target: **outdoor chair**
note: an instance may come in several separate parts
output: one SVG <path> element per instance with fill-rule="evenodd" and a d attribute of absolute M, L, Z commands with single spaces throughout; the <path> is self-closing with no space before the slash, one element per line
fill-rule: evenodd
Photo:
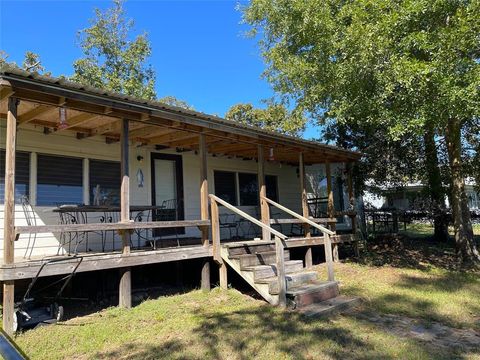
<path fill-rule="evenodd" d="M 24 215 L 28 226 L 37 226 L 37 216 L 34 210 L 29 201 L 28 197 L 24 195 L 21 198 L 21 202 Z M 24 258 L 27 258 L 27 254 L 30 249 L 28 259 L 30 259 L 34 248 L 37 236 L 37 233 L 28 233 L 28 240 L 24 255 Z"/>
<path fill-rule="evenodd" d="M 86 252 L 88 249 L 88 233 L 83 231 L 82 233 L 78 231 L 74 232 L 68 231 L 70 232 L 62 232 L 60 235 L 60 241 L 59 246 L 57 251 L 57 255 L 59 255 L 61 250 L 68 245 L 68 249 L 67 253 L 69 256 L 72 252 L 72 244 L 74 244 L 73 251 L 74 254 L 77 254 L 79 245 L 83 242 L 85 242 L 85 246 Z M 74 211 L 70 212 L 60 212 L 60 224 L 86 224 L 86 218 L 84 213 L 80 211 Z M 58 207 L 61 208 L 62 204 Z"/>
<path fill-rule="evenodd" d="M 163 201 L 160 209 L 156 210 L 155 221 L 175 221 L 179 220 L 179 209 L 182 200 L 173 199 L 169 199 Z M 159 235 L 157 235 L 163 243 L 163 237 L 171 235 L 175 235 L 177 246 L 180 246 L 179 238 L 178 233 L 178 228 L 166 228 L 164 229 L 159 229 L 155 232 Z M 153 243 L 153 248 L 156 249 L 156 241 L 154 238 Z"/>

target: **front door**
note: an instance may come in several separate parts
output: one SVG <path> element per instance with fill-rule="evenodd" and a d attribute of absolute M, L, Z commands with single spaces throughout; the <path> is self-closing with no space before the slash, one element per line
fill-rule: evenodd
<path fill-rule="evenodd" d="M 182 157 L 178 155 L 152 153 L 151 159 L 152 163 L 152 205 L 160 207 L 160 209 L 154 210 L 152 216 L 154 221 L 170 221 L 183 220 L 184 218 L 182 161 Z M 184 228 L 168 228 L 164 229 L 154 229 L 154 236 L 161 236 L 184 233 Z"/>

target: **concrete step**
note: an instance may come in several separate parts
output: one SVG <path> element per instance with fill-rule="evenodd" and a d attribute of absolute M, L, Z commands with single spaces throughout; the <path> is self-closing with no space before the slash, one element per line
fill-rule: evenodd
<path fill-rule="evenodd" d="M 316 317 L 327 316 L 334 313 L 345 311 L 359 304 L 360 302 L 359 298 L 355 298 L 342 296 L 337 296 L 337 297 L 320 302 L 309 305 L 302 308 L 298 309 L 298 311 L 308 317 Z"/>
<path fill-rule="evenodd" d="M 269 265 L 260 265 L 245 267 L 244 271 L 249 271 L 253 272 L 254 280 L 256 282 L 261 279 L 272 277 L 275 277 L 277 274 L 276 264 L 271 264 Z M 290 260 L 285 262 L 285 273 L 287 274 L 301 271 L 303 268 L 303 260 Z"/>
<path fill-rule="evenodd" d="M 302 272 L 287 274 L 286 277 L 286 282 L 287 290 L 314 282 L 318 279 L 318 273 L 314 271 L 302 271 Z M 269 285 L 269 293 L 273 295 L 278 295 L 279 290 L 277 277 L 271 277 L 269 278 L 259 279 L 258 283 L 263 283 Z"/>
<path fill-rule="evenodd" d="M 232 256 L 246 254 L 255 254 L 264 252 L 268 252 L 275 251 L 275 245 L 273 244 L 265 244 L 259 243 L 261 244 L 241 244 L 229 246 L 227 244 L 228 252 L 229 256 Z"/>
<path fill-rule="evenodd" d="M 339 291 L 338 282 L 334 281 L 323 281 L 325 282 L 320 282 L 298 286 L 293 288 L 287 289 L 287 300 L 296 308 L 302 308 L 309 305 L 331 299 L 336 297 L 339 295 Z"/>
<path fill-rule="evenodd" d="M 276 262 L 276 251 L 270 251 L 268 252 L 264 252 L 253 254 L 246 254 L 236 255 L 230 256 L 231 259 L 235 259 L 239 261 L 242 270 L 243 269 L 248 266 L 261 265 L 266 265 L 271 264 Z M 286 261 L 290 260 L 290 252 L 286 249 L 284 258 Z"/>

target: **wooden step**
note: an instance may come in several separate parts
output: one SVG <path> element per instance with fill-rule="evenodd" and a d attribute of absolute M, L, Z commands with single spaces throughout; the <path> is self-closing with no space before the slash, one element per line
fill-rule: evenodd
<path fill-rule="evenodd" d="M 304 315 L 310 317 L 316 317 L 327 316 L 333 313 L 345 311 L 359 304 L 360 301 L 359 298 L 354 298 L 342 296 L 337 296 L 337 297 L 320 302 L 309 305 L 297 310 Z"/>
<path fill-rule="evenodd" d="M 303 285 L 293 288 L 287 289 L 287 297 L 288 301 L 292 304 L 294 308 L 302 308 L 309 305 L 331 299 L 336 297 L 339 295 L 339 291 L 338 282 L 334 281 L 326 281 Z"/>
<path fill-rule="evenodd" d="M 318 273 L 314 271 L 302 271 L 304 272 L 292 273 L 286 275 L 286 282 L 287 290 L 314 282 L 318 279 Z M 279 290 L 278 283 L 278 277 L 272 277 L 268 278 L 260 279 L 259 278 L 258 283 L 269 284 L 269 293 L 273 295 L 278 295 Z"/>
<path fill-rule="evenodd" d="M 246 267 L 250 266 L 259 265 L 266 265 L 270 264 L 275 263 L 276 259 L 276 251 L 270 251 L 268 252 L 264 252 L 253 254 L 246 254 L 236 255 L 230 256 L 231 259 L 235 259 L 239 261 L 242 271 Z M 285 260 L 290 260 L 290 253 L 287 249 L 285 252 Z"/>
<path fill-rule="evenodd" d="M 255 254 L 264 252 L 268 252 L 275 251 L 275 245 L 273 244 L 238 244 L 240 245 L 232 246 L 228 246 L 228 252 L 229 256 L 239 255 L 246 254 Z"/>
<path fill-rule="evenodd" d="M 276 266 L 274 263 L 269 265 L 259 265 L 246 267 L 243 271 L 247 271 L 252 272 L 254 277 L 254 281 L 256 282 L 260 279 L 266 278 L 273 277 L 277 275 Z M 303 268 L 303 260 L 290 260 L 285 262 L 285 273 L 287 274 L 301 271 Z"/>

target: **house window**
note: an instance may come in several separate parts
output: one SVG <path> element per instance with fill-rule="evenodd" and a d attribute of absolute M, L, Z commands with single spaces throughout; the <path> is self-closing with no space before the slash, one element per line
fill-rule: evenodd
<path fill-rule="evenodd" d="M 215 192 L 216 196 L 233 205 L 237 205 L 236 188 L 236 173 L 232 172 L 220 171 L 214 171 L 214 182 Z"/>
<path fill-rule="evenodd" d="M 119 205 L 120 201 L 121 166 L 119 162 L 95 160 L 89 160 L 89 184 L 90 204 L 95 205 Z"/>
<path fill-rule="evenodd" d="M 278 185 L 277 176 L 270 175 L 266 175 L 265 178 L 266 189 L 267 197 L 268 198 L 276 202 L 278 202 Z"/>
<path fill-rule="evenodd" d="M 239 173 L 220 171 L 215 171 L 214 176 L 215 194 L 219 197 L 233 205 L 248 206 L 259 206 L 258 179 L 257 174 L 251 173 Z M 268 175 L 264 177 L 267 191 L 267 197 L 278 203 L 278 183 L 277 176 Z M 237 176 L 238 178 L 238 190 L 237 187 Z"/>
<path fill-rule="evenodd" d="M 37 205 L 42 206 L 57 206 L 65 204 L 79 204 L 83 203 L 83 165 L 82 159 L 78 158 L 44 155 L 38 155 L 37 164 Z"/>
<path fill-rule="evenodd" d="M 24 152 L 16 152 L 15 159 L 15 203 L 21 203 L 21 197 L 30 195 L 29 194 L 30 162 L 30 153 Z M 4 204 L 5 176 L 5 166 L 6 154 L 4 149 L 0 149 L 0 203 Z"/>
<path fill-rule="evenodd" d="M 256 174 L 248 173 L 238 173 L 239 185 L 239 197 L 241 206 L 257 206 L 259 198 L 258 189 L 258 180 Z"/>

